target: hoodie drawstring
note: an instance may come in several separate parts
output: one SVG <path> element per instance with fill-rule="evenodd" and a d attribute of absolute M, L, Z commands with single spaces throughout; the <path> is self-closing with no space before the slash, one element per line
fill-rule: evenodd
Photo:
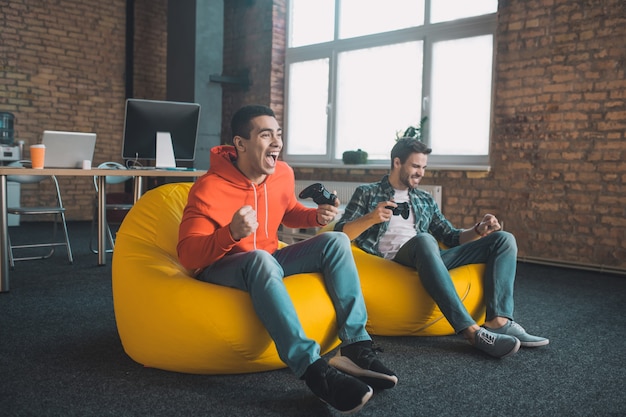
<path fill-rule="evenodd" d="M 267 187 L 265 183 L 263 184 L 264 190 L 264 194 L 265 212 L 264 221 L 265 235 L 267 239 L 269 237 L 268 230 L 268 219 L 269 215 L 268 211 L 269 209 L 268 200 Z M 257 221 L 259 212 L 258 209 L 258 204 L 257 202 L 258 198 L 256 186 L 254 183 L 251 183 L 254 193 L 255 211 L 257 214 Z M 255 250 L 257 249 L 256 240 L 257 233 L 255 230 L 253 240 Z"/>
<path fill-rule="evenodd" d="M 265 232 L 266 238 L 269 238 L 268 229 L 268 219 L 269 215 L 268 210 L 269 210 L 268 201 L 268 193 L 266 184 L 264 182 L 263 187 L 264 187 L 265 217 Z"/>
<path fill-rule="evenodd" d="M 258 217 L 258 213 L 257 194 L 256 187 L 254 183 L 251 183 L 253 189 L 254 195 L 255 213 L 256 211 L 257 215 Z M 256 240 L 256 229 L 253 234 L 253 245 L 255 250 L 257 249 Z"/>

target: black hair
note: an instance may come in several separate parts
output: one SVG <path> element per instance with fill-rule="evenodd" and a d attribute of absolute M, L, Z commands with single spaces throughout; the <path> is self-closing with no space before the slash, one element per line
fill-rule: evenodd
<path fill-rule="evenodd" d="M 252 127 L 250 123 L 251 120 L 259 116 L 267 116 L 276 117 L 274 111 L 269 107 L 262 105 L 246 105 L 248 106 L 241 107 L 233 116 L 231 120 L 231 127 L 232 137 L 239 136 L 249 140 Z"/>
<path fill-rule="evenodd" d="M 412 153 L 421 153 L 427 155 L 431 153 L 432 149 L 430 148 L 424 143 L 419 140 L 412 138 L 402 138 L 397 140 L 391 151 L 391 167 L 393 170 L 393 162 L 396 157 L 399 158 L 402 165 Z"/>

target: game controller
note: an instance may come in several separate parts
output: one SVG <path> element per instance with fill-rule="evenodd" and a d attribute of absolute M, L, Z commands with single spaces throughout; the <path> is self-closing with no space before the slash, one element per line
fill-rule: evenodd
<path fill-rule="evenodd" d="M 299 197 L 300 199 L 312 198 L 315 203 L 319 205 L 324 204 L 335 205 L 335 201 L 337 198 L 336 194 L 331 193 L 320 183 L 315 183 L 310 185 L 300 192 Z"/>
<path fill-rule="evenodd" d="M 401 215 L 404 219 L 408 219 L 410 212 L 410 210 L 408 202 L 400 202 L 402 203 L 397 203 L 397 207 L 389 206 L 384 207 L 393 211 L 392 212 L 394 216 Z"/>

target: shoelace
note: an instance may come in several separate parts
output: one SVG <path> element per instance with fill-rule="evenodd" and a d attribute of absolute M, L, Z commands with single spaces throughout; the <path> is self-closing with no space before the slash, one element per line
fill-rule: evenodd
<path fill-rule="evenodd" d="M 521 334 L 525 333 L 525 331 L 523 327 L 516 322 L 512 321 L 511 322 L 510 327 L 514 330 Z"/>
<path fill-rule="evenodd" d="M 357 359 L 360 363 L 360 367 L 361 366 L 365 365 L 368 370 L 371 365 L 377 358 L 377 352 L 383 352 L 383 348 L 373 346 L 370 348 L 364 347 L 360 348 L 357 355 Z"/>
<path fill-rule="evenodd" d="M 495 342 L 495 335 L 491 334 L 491 333 L 483 329 L 481 329 L 478 333 L 478 337 L 484 342 L 492 346 Z"/>
<path fill-rule="evenodd" d="M 323 395 L 330 395 L 332 391 L 334 386 L 341 385 L 341 381 L 345 378 L 344 375 L 339 372 L 332 367 L 328 367 L 322 372 L 320 379 L 320 387 Z"/>

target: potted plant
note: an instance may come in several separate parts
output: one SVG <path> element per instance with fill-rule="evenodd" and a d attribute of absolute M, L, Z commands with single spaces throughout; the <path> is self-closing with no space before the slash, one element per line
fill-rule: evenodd
<path fill-rule="evenodd" d="M 368 153 L 360 149 L 355 150 L 357 151 L 345 151 L 342 155 L 342 159 L 344 164 L 350 164 L 354 165 L 359 164 L 367 164 Z"/>
<path fill-rule="evenodd" d="M 403 138 L 411 138 L 422 141 L 423 135 L 424 137 L 425 126 L 428 120 L 427 116 L 422 117 L 422 118 L 417 126 L 411 126 L 407 127 L 401 135 L 399 131 L 396 134 L 396 141 Z"/>

